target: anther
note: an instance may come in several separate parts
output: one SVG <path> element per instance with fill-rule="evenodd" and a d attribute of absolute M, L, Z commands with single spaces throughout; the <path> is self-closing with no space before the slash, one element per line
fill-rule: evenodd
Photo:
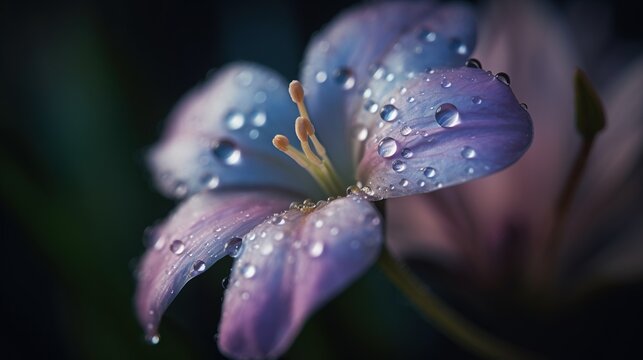
<path fill-rule="evenodd" d="M 273 146 L 274 146 L 279 150 L 283 152 L 287 152 L 290 144 L 288 139 L 286 136 L 282 135 L 277 135 L 273 138 L 272 142 Z"/>
<path fill-rule="evenodd" d="M 292 100 L 296 105 L 301 116 L 305 118 L 309 118 L 307 110 L 304 103 L 304 91 L 303 87 L 299 81 L 293 80 L 289 85 L 289 93 Z"/>

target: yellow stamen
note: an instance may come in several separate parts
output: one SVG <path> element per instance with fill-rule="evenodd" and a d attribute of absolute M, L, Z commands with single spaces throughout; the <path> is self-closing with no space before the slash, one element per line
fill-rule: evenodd
<path fill-rule="evenodd" d="M 310 146 L 308 141 L 309 133 L 312 127 L 310 120 L 302 117 L 297 117 L 295 124 L 295 131 L 297 136 L 300 141 L 301 146 L 303 151 L 307 158 L 316 164 L 321 165 L 322 161 L 315 155 Z"/>
<path fill-rule="evenodd" d="M 293 102 L 297 105 L 300 115 L 295 122 L 295 131 L 303 152 L 293 147 L 290 143 L 287 137 L 279 134 L 273 138 L 273 145 L 278 149 L 290 157 L 299 165 L 305 169 L 329 195 L 339 195 L 343 193 L 344 186 L 335 171 L 328 157 L 325 149 L 315 134 L 315 129 L 309 117 L 304 101 L 304 91 L 303 87 L 299 81 L 295 80 L 289 84 L 289 93 Z M 311 148 L 309 140 L 312 140 L 314 150 Z"/>

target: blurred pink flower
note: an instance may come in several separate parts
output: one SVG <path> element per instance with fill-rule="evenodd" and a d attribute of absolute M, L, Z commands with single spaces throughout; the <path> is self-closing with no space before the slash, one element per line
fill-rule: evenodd
<path fill-rule="evenodd" d="M 638 58 L 619 73 L 614 73 L 608 86 L 599 88 L 607 115 L 607 127 L 596 139 L 584 176 L 578 188 L 565 225 L 562 245 L 554 258 L 543 258 L 544 247 L 551 230 L 555 204 L 580 146 L 581 138 L 574 128 L 574 102 L 573 75 L 576 67 L 583 65 L 569 31 L 556 15 L 540 3 L 498 1 L 490 4 L 482 21 L 480 42 L 474 56 L 482 61 L 484 68 L 494 71 L 501 69 L 511 74 L 513 89 L 518 97 L 527 103 L 534 120 L 534 142 L 525 156 L 512 167 L 495 175 L 440 192 L 389 200 L 387 210 L 388 224 L 387 243 L 397 255 L 409 259 L 427 259 L 452 275 L 467 279 L 463 282 L 476 289 L 538 293 L 555 301 L 573 299 L 598 285 L 628 282 L 643 277 L 643 221 L 641 201 L 641 151 L 643 144 L 643 58 Z"/>

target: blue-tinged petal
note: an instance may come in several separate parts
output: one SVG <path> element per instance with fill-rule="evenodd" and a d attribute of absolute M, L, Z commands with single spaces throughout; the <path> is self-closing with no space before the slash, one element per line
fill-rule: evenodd
<path fill-rule="evenodd" d="M 220 193 L 206 192 L 196 194 L 181 204 L 167 220 L 152 231 L 152 241 L 141 262 L 137 273 L 138 285 L 136 296 L 136 306 L 139 319 L 150 339 L 156 336 L 157 328 L 164 311 L 185 284 L 194 277 L 200 274 L 222 257 L 235 251 L 241 243 L 241 237 L 268 216 L 287 207 L 293 199 L 290 195 L 273 191 L 249 191 L 243 192 L 233 191 Z"/>
<path fill-rule="evenodd" d="M 363 157 L 358 168 L 358 179 L 378 196 L 386 198 L 425 192 L 475 179 L 498 171 L 512 164 L 526 151 L 532 140 L 532 126 L 529 114 L 519 104 L 508 85 L 491 74 L 478 69 L 465 68 L 438 70 L 421 78 L 410 81 L 405 96 L 393 91 L 390 95 L 396 101 L 390 110 L 396 113 L 387 120 L 378 120 L 366 145 Z M 377 115 L 364 113 L 361 117 Z"/>
<path fill-rule="evenodd" d="M 166 195 L 180 197 L 206 189 L 252 186 L 274 186 L 305 193 L 309 196 L 320 196 L 318 187 L 306 172 L 272 146 L 272 138 L 278 133 L 294 138 L 294 122 L 297 114 L 296 107 L 291 101 L 284 81 L 279 75 L 263 67 L 247 64 L 233 64 L 224 68 L 205 83 L 190 92 L 177 106 L 170 117 L 168 126 L 162 140 L 150 151 L 149 162 L 156 176 L 157 184 Z"/>
<path fill-rule="evenodd" d="M 272 358 L 280 356 L 292 342 L 308 316 L 364 272 L 376 260 L 382 241 L 380 218 L 375 208 L 367 201 L 353 196 L 318 206 L 314 211 L 305 214 L 297 210 L 290 210 L 258 226 L 244 237 L 244 250 L 235 263 L 225 297 L 218 339 L 221 352 L 238 359 Z"/>
<path fill-rule="evenodd" d="M 361 94 L 372 75 L 373 67 L 392 47 L 396 40 L 408 29 L 427 16 L 433 5 L 429 2 L 400 2 L 373 3 L 356 7 L 343 13 L 333 21 L 312 40 L 307 50 L 301 75 L 301 80 L 306 91 L 306 100 L 310 114 L 322 141 L 330 145 L 327 149 L 340 174 L 346 179 L 353 180 L 353 160 L 350 155 L 350 134 L 351 118 L 361 101 Z"/>

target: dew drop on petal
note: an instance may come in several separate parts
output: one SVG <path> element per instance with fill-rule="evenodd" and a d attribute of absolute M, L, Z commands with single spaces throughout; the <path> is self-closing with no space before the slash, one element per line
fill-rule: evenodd
<path fill-rule="evenodd" d="M 406 163 L 403 161 L 398 159 L 398 160 L 393 161 L 392 165 L 392 169 L 396 172 L 403 172 L 406 168 Z"/>
<path fill-rule="evenodd" d="M 413 156 L 413 152 L 412 150 L 408 148 L 404 148 L 401 152 L 401 156 L 407 159 L 412 157 Z"/>
<path fill-rule="evenodd" d="M 327 80 L 327 76 L 326 72 L 322 71 L 320 71 L 316 73 L 315 78 L 316 81 L 321 84 L 322 83 L 323 83 Z"/>
<path fill-rule="evenodd" d="M 436 111 L 435 116 L 436 120 L 440 126 L 447 128 L 452 127 L 457 125 L 461 122 L 459 113 L 456 107 L 452 104 L 448 103 L 443 103 L 445 104 L 440 105 Z"/>
<path fill-rule="evenodd" d="M 477 96 L 473 96 L 471 99 L 471 100 L 473 104 L 477 104 L 478 105 L 482 103 L 482 101 L 481 97 Z"/>
<path fill-rule="evenodd" d="M 460 39 L 456 38 L 455 38 L 453 39 L 452 39 L 449 46 L 450 46 L 451 50 L 455 51 L 457 54 L 462 55 L 466 55 L 468 50 L 467 46 Z"/>
<path fill-rule="evenodd" d="M 247 279 L 253 278 L 256 274 L 257 270 L 255 266 L 251 264 L 248 263 L 241 266 L 240 271 L 242 276 Z"/>
<path fill-rule="evenodd" d="M 388 104 L 383 106 L 381 112 L 380 111 L 380 116 L 383 120 L 387 122 L 391 122 L 396 120 L 399 114 L 398 110 L 395 106 L 391 104 Z"/>
<path fill-rule="evenodd" d="M 334 78 L 337 83 L 342 86 L 343 90 L 349 90 L 353 88 L 356 82 L 355 76 L 352 70 L 346 67 L 338 69 L 335 73 Z"/>
<path fill-rule="evenodd" d="M 209 189 L 214 189 L 218 187 L 220 182 L 220 180 L 218 176 L 210 174 L 205 174 L 202 178 L 201 180 L 203 184 L 204 185 Z"/>
<path fill-rule="evenodd" d="M 228 113 L 225 118 L 225 122 L 229 130 L 237 130 L 244 126 L 245 120 L 245 116 L 240 112 L 235 110 Z"/>
<path fill-rule="evenodd" d="M 426 167 L 423 172 L 424 176 L 428 178 L 434 178 L 437 174 L 437 170 L 431 167 Z"/>
<path fill-rule="evenodd" d="M 419 34 L 418 39 L 421 40 L 428 42 L 433 42 L 436 40 L 437 36 L 438 35 L 434 32 L 427 29 L 422 29 Z"/>
<path fill-rule="evenodd" d="M 183 182 L 180 181 L 176 183 L 174 189 L 174 195 L 178 198 L 182 198 L 186 196 L 188 191 L 187 185 Z"/>
<path fill-rule="evenodd" d="M 426 182 L 422 180 L 418 180 L 417 183 L 418 186 L 420 187 L 424 187 L 426 184 Z"/>
<path fill-rule="evenodd" d="M 224 245 L 224 249 L 223 249 L 226 254 L 231 257 L 234 258 L 238 257 L 241 251 L 242 243 L 242 239 L 238 237 L 233 237 Z"/>
<path fill-rule="evenodd" d="M 400 131 L 401 135 L 406 136 L 408 136 L 412 131 L 411 127 L 407 126 L 403 126 Z"/>
<path fill-rule="evenodd" d="M 367 100 L 364 104 L 364 109 L 370 113 L 376 113 L 379 107 L 378 104 L 371 100 Z"/>
<path fill-rule="evenodd" d="M 241 153 L 234 142 L 230 140 L 224 139 L 215 143 L 212 148 L 212 152 L 217 159 L 227 165 L 235 165 L 239 163 L 241 159 Z"/>
<path fill-rule="evenodd" d="M 442 79 L 440 83 L 443 88 L 449 88 L 453 85 L 452 84 L 448 79 L 444 78 L 445 79 Z"/>
<path fill-rule="evenodd" d="M 158 334 L 154 334 L 152 335 L 146 336 L 146 342 L 147 342 L 152 345 L 157 345 L 160 341 L 160 337 Z"/>
<path fill-rule="evenodd" d="M 193 267 L 193 271 L 196 273 L 201 273 L 206 270 L 206 265 L 203 261 L 199 260 L 198 260 L 194 262 Z"/>
<path fill-rule="evenodd" d="M 365 99 L 370 98 L 372 94 L 372 90 L 370 88 L 366 88 L 362 93 L 362 97 Z"/>
<path fill-rule="evenodd" d="M 321 256 L 324 250 L 324 243 L 321 241 L 315 241 L 309 248 L 308 252 L 311 257 L 315 258 Z"/>
<path fill-rule="evenodd" d="M 466 159 L 470 159 L 475 158 L 477 154 L 475 150 L 472 147 L 466 146 L 462 149 L 461 153 L 462 157 Z"/>
<path fill-rule="evenodd" d="M 381 157 L 386 158 L 392 157 L 397 151 L 398 147 L 398 144 L 396 140 L 392 138 L 388 137 L 386 137 L 379 142 L 378 149 L 378 153 Z"/>
<path fill-rule="evenodd" d="M 528 110 L 528 105 L 525 103 L 521 103 L 520 105 L 524 110 Z"/>
<path fill-rule="evenodd" d="M 361 142 L 366 140 L 368 136 L 368 129 L 363 126 L 359 125 L 354 128 L 353 133 L 353 138 L 358 141 Z"/>
<path fill-rule="evenodd" d="M 178 255 L 182 254 L 185 250 L 185 244 L 180 240 L 175 240 L 171 243 L 170 247 L 170 251 L 175 254 Z"/>
<path fill-rule="evenodd" d="M 504 84 L 506 85 L 510 85 L 510 79 L 509 75 L 503 72 L 500 72 L 495 75 L 495 78 L 500 81 Z"/>
<path fill-rule="evenodd" d="M 415 98 L 412 96 L 411 96 L 407 98 L 407 102 L 410 103 L 411 103 L 415 102 Z"/>
<path fill-rule="evenodd" d="M 465 66 L 470 68 L 481 69 L 482 67 L 482 65 L 480 61 L 474 58 L 470 58 L 465 62 Z"/>
<path fill-rule="evenodd" d="M 266 125 L 265 124 L 267 120 L 267 114 L 263 111 L 255 111 L 251 116 L 251 121 L 254 126 L 260 127 L 264 125 Z"/>
<path fill-rule="evenodd" d="M 271 253 L 272 253 L 274 247 L 272 243 L 268 242 L 267 242 L 263 244 L 260 250 L 260 253 L 263 255 L 268 255 Z"/>
<path fill-rule="evenodd" d="M 402 179 L 399 183 L 399 185 L 403 187 L 407 187 L 409 185 L 409 181 L 406 179 Z"/>

